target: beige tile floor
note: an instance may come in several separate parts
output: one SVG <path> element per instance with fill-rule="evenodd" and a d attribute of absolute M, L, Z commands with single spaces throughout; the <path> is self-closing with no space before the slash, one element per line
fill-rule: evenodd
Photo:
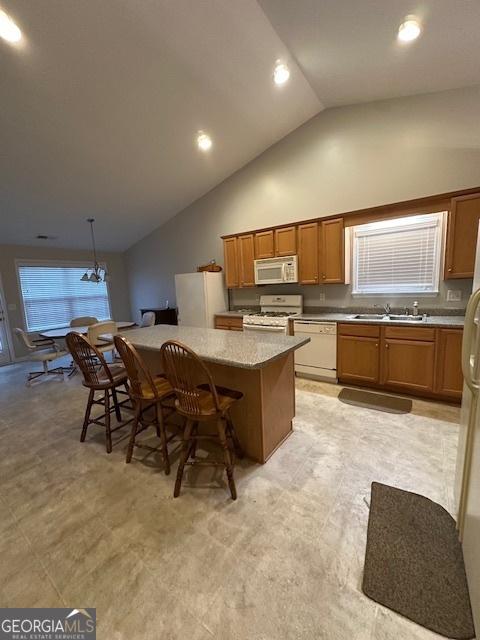
<path fill-rule="evenodd" d="M 392 415 L 344 405 L 337 398 L 340 387 L 299 380 L 294 434 L 264 467 L 245 462 L 237 469 L 238 502 L 230 501 L 220 474 L 209 470 L 188 477 L 180 499 L 172 499 L 175 464 L 171 477 L 163 475 L 159 456 L 139 448 L 131 465 L 124 464 L 125 441 L 118 443 L 111 455 L 105 454 L 101 430 L 92 426 L 85 444 L 78 443 L 86 395 L 78 376 L 64 383 L 51 379 L 30 388 L 24 387 L 26 364 L 0 368 L 0 555 L 1 561 L 0 606 L 60 606 L 97 608 L 98 636 L 101 640 L 162 639 L 272 640 L 321 639 L 427 639 L 436 636 L 367 599 L 361 591 L 370 484 L 373 479 L 422 493 L 452 510 L 452 488 L 459 409 L 454 407 L 415 400 L 412 414 Z M 154 445 L 157 438 L 145 436 Z"/>

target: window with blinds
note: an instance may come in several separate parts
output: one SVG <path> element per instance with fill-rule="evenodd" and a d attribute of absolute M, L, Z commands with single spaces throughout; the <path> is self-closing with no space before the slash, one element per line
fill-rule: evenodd
<path fill-rule="evenodd" d="M 384 294 L 433 293 L 438 292 L 439 284 L 442 232 L 444 213 L 428 214 L 389 220 L 353 227 L 353 294 Z"/>
<path fill-rule="evenodd" d="M 81 277 L 90 266 L 86 264 L 70 265 L 46 264 L 48 263 L 22 264 L 17 265 L 27 331 L 34 332 L 68 326 L 72 318 L 83 316 L 93 316 L 100 320 L 110 319 L 110 306 L 107 286 L 105 282 L 95 283 L 81 281 Z"/>

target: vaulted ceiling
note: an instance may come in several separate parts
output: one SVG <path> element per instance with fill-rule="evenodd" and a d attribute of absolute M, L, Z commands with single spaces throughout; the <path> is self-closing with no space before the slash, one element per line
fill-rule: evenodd
<path fill-rule="evenodd" d="M 14 18 L 25 36 L 17 47 L 0 40 L 0 243 L 38 244 L 37 233 L 58 237 L 42 244 L 65 247 L 89 247 L 89 229 L 84 219 L 95 216 L 98 244 L 103 249 L 124 250 L 327 106 L 433 91 L 480 83 L 479 3 L 466 0 L 424 0 L 418 7 L 402 0 L 257 0 L 88 0 L 0 0 L 0 6 Z M 402 49 L 395 39 L 399 22 L 411 11 L 420 16 L 426 28 L 420 40 Z M 277 58 L 288 62 L 291 72 L 290 82 L 279 88 L 272 83 L 272 69 Z M 205 155 L 198 150 L 194 141 L 199 130 L 207 131 L 213 139 L 213 149 Z"/>

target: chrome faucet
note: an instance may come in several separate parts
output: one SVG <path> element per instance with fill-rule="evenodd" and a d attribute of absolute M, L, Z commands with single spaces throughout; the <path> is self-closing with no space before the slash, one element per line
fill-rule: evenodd
<path fill-rule="evenodd" d="M 391 307 L 389 303 L 388 302 L 384 304 L 384 308 L 385 312 L 386 315 L 390 315 L 391 311 Z"/>

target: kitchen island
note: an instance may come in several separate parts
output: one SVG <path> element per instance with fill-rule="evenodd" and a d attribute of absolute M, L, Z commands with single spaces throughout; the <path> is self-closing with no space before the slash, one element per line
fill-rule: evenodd
<path fill-rule="evenodd" d="M 295 404 L 294 351 L 308 342 L 309 338 L 236 332 L 224 330 L 162 325 L 156 325 L 152 327 L 130 330 L 124 336 L 136 347 L 152 374 L 161 373 L 162 369 L 159 350 L 166 340 L 176 340 L 191 348 L 207 365 L 216 384 L 243 392 L 244 396 L 232 409 L 232 418 L 246 456 L 263 464 L 292 432 L 292 420 L 295 414 Z"/>

